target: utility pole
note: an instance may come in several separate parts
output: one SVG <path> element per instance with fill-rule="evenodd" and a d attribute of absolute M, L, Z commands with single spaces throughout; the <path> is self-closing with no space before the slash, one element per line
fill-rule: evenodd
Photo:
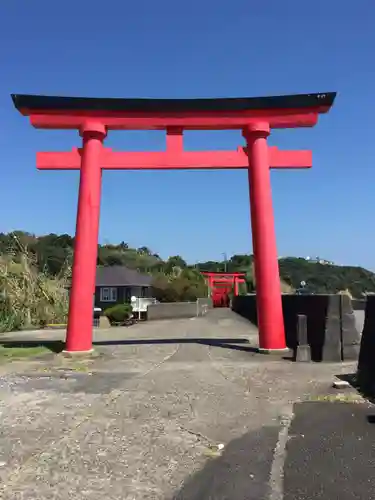
<path fill-rule="evenodd" d="M 227 270 L 227 255 L 225 252 L 222 254 L 224 258 L 224 271 L 226 274 Z"/>

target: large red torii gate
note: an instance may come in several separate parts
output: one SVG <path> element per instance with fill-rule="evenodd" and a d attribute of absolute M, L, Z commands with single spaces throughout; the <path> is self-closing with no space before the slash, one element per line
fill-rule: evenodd
<path fill-rule="evenodd" d="M 29 117 L 33 127 L 45 129 L 77 129 L 82 137 L 82 148 L 66 152 L 37 153 L 37 165 L 38 169 L 80 169 L 80 181 L 71 292 L 66 343 L 66 351 L 91 351 L 93 321 L 92 300 L 95 284 L 101 190 L 101 169 L 220 169 L 243 168 L 248 170 L 249 180 L 252 234 L 256 276 L 259 337 L 260 348 L 265 351 L 285 349 L 285 340 L 270 178 L 270 168 L 309 168 L 312 164 L 311 151 L 281 151 L 267 145 L 267 138 L 272 128 L 312 127 L 316 124 L 320 113 L 328 112 L 337 94 L 327 93 L 254 98 L 194 99 L 135 99 L 89 98 L 19 95 L 12 95 L 14 105 L 24 115 Z M 167 143 L 166 152 L 115 152 L 102 146 L 108 130 L 166 130 Z M 240 129 L 248 146 L 232 151 L 187 152 L 183 150 L 183 130 L 219 130 Z"/>

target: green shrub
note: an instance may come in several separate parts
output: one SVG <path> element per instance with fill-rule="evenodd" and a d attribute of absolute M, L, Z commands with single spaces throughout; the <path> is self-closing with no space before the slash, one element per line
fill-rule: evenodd
<path fill-rule="evenodd" d="M 126 304 L 118 304 L 105 310 L 104 313 L 112 324 L 115 323 L 122 323 L 127 319 L 128 319 L 132 312 L 132 307 L 130 304 L 124 303 Z"/>

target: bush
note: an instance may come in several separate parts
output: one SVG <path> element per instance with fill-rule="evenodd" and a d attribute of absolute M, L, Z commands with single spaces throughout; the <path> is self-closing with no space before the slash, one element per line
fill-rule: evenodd
<path fill-rule="evenodd" d="M 52 277 L 46 272 L 39 272 L 33 256 L 29 254 L 24 248 L 17 258 L 12 255 L 0 255 L 0 331 L 11 331 L 34 327 L 38 328 L 49 323 L 64 323 L 67 317 L 68 307 L 68 297 L 67 286 L 70 269 L 68 265 L 61 275 Z"/>
<path fill-rule="evenodd" d="M 132 312 L 132 307 L 130 304 L 124 303 L 126 304 L 118 304 L 105 310 L 104 313 L 105 315 L 109 320 L 111 324 L 116 323 L 122 323 L 127 319 L 128 319 Z"/>
<path fill-rule="evenodd" d="M 195 301 L 199 298 L 206 298 L 208 295 L 208 288 L 202 275 L 194 269 L 180 269 L 174 268 L 174 273 L 167 276 L 161 273 L 158 274 L 153 277 L 152 286 L 152 296 L 161 302 L 174 302 Z"/>

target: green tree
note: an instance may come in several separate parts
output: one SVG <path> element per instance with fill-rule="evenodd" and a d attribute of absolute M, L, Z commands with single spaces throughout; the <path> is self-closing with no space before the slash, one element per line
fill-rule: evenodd
<path fill-rule="evenodd" d="M 173 256 L 169 257 L 165 265 L 164 269 L 167 274 L 172 272 L 174 268 L 178 268 L 183 269 L 187 267 L 187 263 L 186 262 L 181 256 L 177 255 L 178 256 Z"/>
<path fill-rule="evenodd" d="M 147 247 L 145 246 L 143 246 L 139 248 L 138 247 L 137 251 L 139 254 L 144 255 L 152 255 L 152 254 L 151 250 Z"/>

